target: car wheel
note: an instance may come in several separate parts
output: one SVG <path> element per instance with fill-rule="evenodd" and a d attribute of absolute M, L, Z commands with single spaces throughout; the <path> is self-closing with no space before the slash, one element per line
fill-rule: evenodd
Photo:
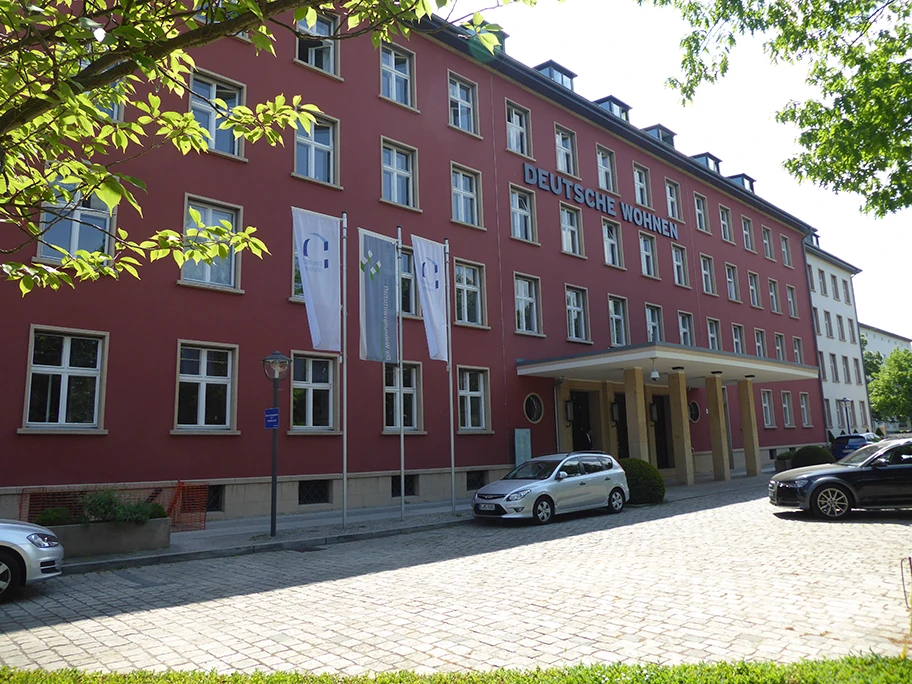
<path fill-rule="evenodd" d="M 623 491 L 619 488 L 616 488 L 610 492 L 608 503 L 608 509 L 609 513 L 616 514 L 622 511 L 625 503 Z"/>
<path fill-rule="evenodd" d="M 811 507 L 814 514 L 825 519 L 836 520 L 844 517 L 851 511 L 851 495 L 847 489 L 840 485 L 824 485 L 813 493 L 811 499 Z"/>
<path fill-rule="evenodd" d="M 548 497 L 543 496 L 536 500 L 533 510 L 533 519 L 536 524 L 544 525 L 552 521 L 554 512 L 552 500 Z"/>
<path fill-rule="evenodd" d="M 0 601 L 6 598 L 17 590 L 21 584 L 21 571 L 18 559 L 11 554 L 6 552 L 0 552 Z"/>

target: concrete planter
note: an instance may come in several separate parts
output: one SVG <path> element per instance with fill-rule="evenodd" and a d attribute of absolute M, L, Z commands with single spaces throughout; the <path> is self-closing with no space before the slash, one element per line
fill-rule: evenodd
<path fill-rule="evenodd" d="M 159 518 L 140 523 L 102 522 L 55 526 L 50 527 L 62 544 L 67 558 L 128 553 L 137 551 L 169 548 L 170 542 L 171 518 Z"/>
<path fill-rule="evenodd" d="M 788 470 L 792 468 L 791 459 L 777 459 L 775 462 L 775 472 L 779 473 Z"/>

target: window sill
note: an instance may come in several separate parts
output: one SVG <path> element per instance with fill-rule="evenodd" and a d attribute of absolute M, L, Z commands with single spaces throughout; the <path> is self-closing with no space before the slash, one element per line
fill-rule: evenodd
<path fill-rule="evenodd" d="M 423 436 L 429 434 L 425 431 L 421 430 L 412 430 L 408 429 L 404 430 L 400 433 L 399 429 L 392 430 L 388 430 L 386 429 L 381 432 L 381 436 L 398 436 L 402 434 L 406 436 Z"/>
<path fill-rule="evenodd" d="M 511 235 L 510 239 L 520 243 L 526 244 L 538 247 L 540 247 L 542 243 L 532 240 L 528 240 Z"/>
<path fill-rule="evenodd" d="M 734 240 L 722 238 L 722 241 L 728 244 L 732 245 L 736 245 L 735 241 Z"/>
<path fill-rule="evenodd" d="M 291 429 L 284 433 L 288 436 L 339 436 L 343 434 L 340 430 L 335 430 L 300 429 Z"/>
<path fill-rule="evenodd" d="M 294 178 L 331 189 L 340 191 L 344 190 L 343 186 L 337 184 L 316 179 L 294 172 L 293 171 L 290 175 Z"/>
<path fill-rule="evenodd" d="M 696 230 L 701 233 L 703 233 L 707 235 L 712 235 L 712 231 L 707 229 L 702 229 L 698 227 L 697 226 Z"/>
<path fill-rule="evenodd" d="M 806 428 L 813 428 L 813 425 L 811 424 L 805 424 L 801 427 Z"/>
<path fill-rule="evenodd" d="M 797 426 L 793 424 L 787 424 L 783 426 L 786 429 L 795 429 Z"/>
<path fill-rule="evenodd" d="M 299 296 L 292 296 L 287 299 L 291 303 L 305 305 L 306 303 L 303 297 L 304 296 L 297 297 Z"/>
<path fill-rule="evenodd" d="M 242 155 L 238 154 L 233 154 L 210 148 L 207 150 L 207 154 L 227 159 L 236 162 L 245 164 L 248 163 L 248 159 Z"/>
<path fill-rule="evenodd" d="M 535 332 L 528 331 L 514 330 L 514 334 L 518 335 L 530 337 L 544 338 L 547 336 L 543 333 Z"/>
<path fill-rule="evenodd" d="M 749 251 L 748 252 L 756 255 L 758 252 L 754 249 L 745 246 L 745 251 Z"/>
<path fill-rule="evenodd" d="M 482 136 L 472 131 L 468 131 L 452 124 L 451 122 L 446 125 L 451 129 L 458 132 L 469 136 L 478 140 L 485 140 Z"/>
<path fill-rule="evenodd" d="M 769 430 L 774 430 L 776 429 L 776 425 L 774 424 L 772 425 L 764 425 L 763 428 Z"/>
<path fill-rule="evenodd" d="M 450 222 L 453 224 L 481 231 L 486 231 L 487 229 L 483 225 L 479 225 L 465 222 L 454 219 L 451 218 Z"/>
<path fill-rule="evenodd" d="M 293 57 L 292 62 L 297 65 L 310 71 L 339 82 L 345 82 L 342 77 L 318 68 L 308 63 Z"/>
<path fill-rule="evenodd" d="M 660 277 L 656 275 L 652 275 L 644 273 L 641 273 L 641 276 L 649 279 L 657 281 L 661 281 Z"/>
<path fill-rule="evenodd" d="M 759 310 L 763 310 L 763 307 L 752 303 L 751 306 L 753 308 Z"/>
<path fill-rule="evenodd" d="M 732 303 L 741 304 L 743 304 L 743 301 L 739 299 L 733 299 L 729 298 L 728 301 Z"/>
<path fill-rule="evenodd" d="M 409 313 L 403 312 L 402 315 L 403 319 L 409 320 L 424 321 L 423 316 L 416 314 Z"/>
<path fill-rule="evenodd" d="M 771 313 L 778 315 L 783 315 L 783 312 L 779 310 L 771 310 Z"/>
<path fill-rule="evenodd" d="M 406 205 L 391 201 L 381 197 L 378 201 L 383 204 L 417 213 L 423 213 L 423 210 L 417 207 Z"/>
<path fill-rule="evenodd" d="M 495 434 L 495 430 L 485 429 L 470 429 L 460 428 L 456 430 L 458 435 L 491 435 Z"/>
<path fill-rule="evenodd" d="M 582 254 L 578 254 L 573 252 L 569 252 L 564 250 L 561 250 L 561 254 L 565 255 L 584 260 L 587 260 L 588 258 L 586 255 Z"/>
<path fill-rule="evenodd" d="M 381 94 L 378 94 L 378 98 L 383 101 L 387 102 L 398 107 L 415 114 L 420 114 L 420 110 L 412 106 L 398 101 L 392 98 L 387 97 Z"/>
<path fill-rule="evenodd" d="M 605 263 L 604 265 L 611 268 L 623 271 L 626 271 L 627 269 L 626 267 L 622 265 L 618 265 L 609 263 Z"/>
<path fill-rule="evenodd" d="M 191 428 L 186 429 L 172 429 L 169 434 L 173 436 L 238 436 L 242 434 L 239 430 L 214 429 L 210 430 Z"/>
<path fill-rule="evenodd" d="M 454 321 L 454 325 L 460 327 L 479 330 L 491 330 L 491 327 L 488 325 L 471 323 L 467 322 Z"/>
<path fill-rule="evenodd" d="M 772 257 L 764 255 L 764 256 L 766 260 L 771 262 L 776 263 L 776 259 Z"/>
<path fill-rule="evenodd" d="M 788 263 L 784 263 L 783 265 L 787 268 L 794 270 L 794 266 L 792 264 Z"/>
<path fill-rule="evenodd" d="M 44 256 L 36 256 L 31 258 L 31 263 L 38 264 L 46 265 L 54 267 L 60 267 L 63 259 L 63 254 L 60 259 Z"/>
<path fill-rule="evenodd" d="M 511 149 L 507 147 L 505 151 L 518 157 L 532 162 L 536 162 L 535 158 L 531 156 Z"/>
<path fill-rule="evenodd" d="M 219 292 L 236 295 L 241 295 L 246 294 L 244 290 L 239 288 L 214 285 L 185 280 L 179 280 L 175 282 L 180 286 L 210 291 Z"/>
<path fill-rule="evenodd" d="M 90 428 L 82 429 L 69 427 L 60 429 L 43 427 L 25 427 L 23 428 L 18 428 L 16 432 L 20 435 L 69 435 L 104 436 L 108 435 L 108 429 Z"/>
<path fill-rule="evenodd" d="M 655 212 L 655 209 L 651 206 L 647 204 L 643 204 L 639 202 L 635 201 L 635 205 L 638 207 L 643 207 L 641 208 L 647 209 L 652 212 Z"/>
<path fill-rule="evenodd" d="M 591 340 L 578 339 L 567 337 L 565 341 L 572 343 L 588 345 L 592 345 L 595 343 Z"/>
<path fill-rule="evenodd" d="M 716 292 L 709 292 L 704 290 L 703 294 L 714 297 L 719 297 L 719 294 Z"/>
<path fill-rule="evenodd" d="M 688 284 L 684 284 L 675 282 L 674 285 L 679 288 L 691 290 L 693 288 Z"/>

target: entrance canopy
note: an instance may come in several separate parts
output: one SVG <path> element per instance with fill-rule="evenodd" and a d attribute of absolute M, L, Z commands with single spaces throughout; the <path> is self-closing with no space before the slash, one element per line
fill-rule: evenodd
<path fill-rule="evenodd" d="M 641 367 L 646 380 L 654 367 L 660 375 L 659 383 L 666 384 L 668 372 L 677 371 L 685 373 L 688 387 L 702 387 L 707 376 L 718 375 L 725 384 L 748 378 L 760 383 L 815 379 L 819 376 L 817 367 L 769 359 L 666 343 L 650 343 L 604 350 L 585 352 L 577 355 L 537 360 L 533 359 L 517 359 L 517 375 L 588 380 L 622 382 L 624 368 Z"/>

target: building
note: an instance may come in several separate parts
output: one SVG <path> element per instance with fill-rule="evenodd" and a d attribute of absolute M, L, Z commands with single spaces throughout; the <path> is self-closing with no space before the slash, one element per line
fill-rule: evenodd
<path fill-rule="evenodd" d="M 833 435 L 855 432 L 866 432 L 872 430 L 860 335 L 857 331 L 857 315 L 852 278 L 861 270 L 821 249 L 816 235 L 806 240 L 808 286 L 811 292 L 813 322 L 817 337 L 818 362 L 823 391 L 825 423 L 827 430 Z"/>
<path fill-rule="evenodd" d="M 725 177 L 712 153 L 688 156 L 674 148 L 674 133 L 659 124 L 641 130 L 630 123 L 629 106 L 611 96 L 592 102 L 573 92 L 573 73 L 551 61 L 532 69 L 503 54 L 483 55 L 451 28 L 374 49 L 367 38 L 336 43 L 278 35 L 275 59 L 257 59 L 243 38 L 227 39 L 193 52 L 197 70 L 184 100 L 162 92 L 163 105 L 192 112 L 214 133 L 210 154 L 185 156 L 164 147 L 122 168 L 148 182 L 142 221 L 126 206 L 112 219 L 88 203 L 73 211 L 139 235 L 145 226 L 182 226 L 192 207 L 206 220 L 258 226 L 273 255 L 262 262 L 243 253 L 208 266 L 155 263 L 142 269 L 142 281 L 82 283 L 75 291 L 36 292 L 23 299 L 12 287 L 0 291 L 7 333 L 0 339 L 2 369 L 11 389 L 0 397 L 0 452 L 18 455 L 5 466 L 0 515 L 11 515 L 23 488 L 115 483 L 195 482 L 208 484 L 212 515 L 250 515 L 269 509 L 270 435 L 263 431 L 262 410 L 273 402 L 259 359 L 276 348 L 295 358 L 294 374 L 281 389 L 279 511 L 341 506 L 342 439 L 339 356 L 313 352 L 300 290 L 296 288 L 291 206 L 335 216 L 347 211 L 348 225 L 391 235 L 403 227 L 404 405 L 397 407 L 396 375 L 377 364 L 349 358 L 349 504 L 354 507 L 410 499 L 446 499 L 450 491 L 447 377 L 445 364 L 430 362 L 415 287 L 409 235 L 450 242 L 455 274 L 453 340 L 458 418 L 455 442 L 459 497 L 507 471 L 517 458 L 580 447 L 589 429 L 596 448 L 647 460 L 685 484 L 702 471 L 725 480 L 734 466 L 755 474 L 778 449 L 825 441 L 825 428 L 803 241 L 814 229 L 756 194 L 747 174 Z M 285 147 L 247 146 L 217 132 L 217 115 L 203 98 L 216 91 L 227 103 L 259 102 L 279 92 L 303 92 L 324 111 L 312 133 L 285 134 Z M 405 421 L 407 479 L 399 491 L 399 420 Z M 75 222 L 54 233 L 67 249 L 84 237 Z M 350 301 L 349 349 L 358 349 L 357 294 Z M 349 293 L 356 293 L 357 249 L 348 249 Z M 327 14 L 318 25 L 328 31 L 338 21 Z"/>
<path fill-rule="evenodd" d="M 880 354 L 884 360 L 895 350 L 912 350 L 912 341 L 908 338 L 871 326 L 859 324 L 860 332 L 865 341 L 865 350 L 874 354 Z M 906 417 L 893 421 L 879 421 L 877 426 L 882 426 L 888 433 L 907 432 L 912 431 L 912 418 Z"/>

